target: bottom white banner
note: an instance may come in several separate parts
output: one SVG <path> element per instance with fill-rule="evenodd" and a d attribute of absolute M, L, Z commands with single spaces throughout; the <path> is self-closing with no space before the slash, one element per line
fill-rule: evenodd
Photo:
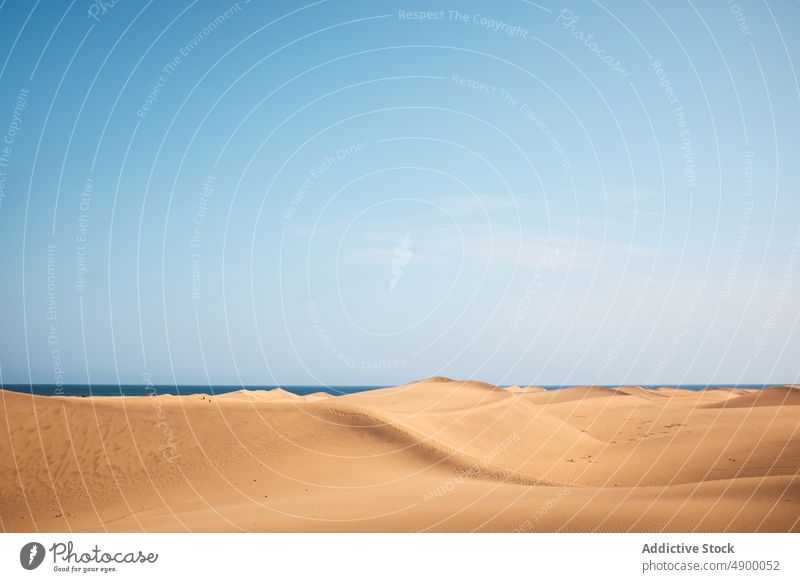
<path fill-rule="evenodd" d="M 792 534 L 44 534 L 0 534 L 0 580 L 137 580 L 192 576 L 191 580 L 252 579 L 354 581 L 369 580 L 511 580 L 559 577 L 572 581 L 582 577 L 604 580 L 800 580 L 799 536 Z"/>

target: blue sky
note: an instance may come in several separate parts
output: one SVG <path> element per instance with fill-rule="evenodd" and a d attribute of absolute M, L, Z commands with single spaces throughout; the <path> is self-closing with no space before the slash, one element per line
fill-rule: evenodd
<path fill-rule="evenodd" d="M 40 3 L 5 0 L 0 6 L 0 131 L 5 137 L 0 179 L 2 262 L 0 361 L 3 382 L 141 383 L 145 373 L 164 383 L 388 385 L 435 374 L 478 378 L 502 384 L 798 382 L 800 245 L 798 36 L 798 3 L 586 2 L 437 2 L 194 2 Z"/>

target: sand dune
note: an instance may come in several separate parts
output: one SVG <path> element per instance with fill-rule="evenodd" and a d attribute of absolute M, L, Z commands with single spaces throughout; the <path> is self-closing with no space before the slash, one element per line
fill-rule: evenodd
<path fill-rule="evenodd" d="M 519 394 L 530 394 L 536 392 L 543 392 L 547 390 L 544 387 L 538 386 L 527 386 L 523 387 L 517 386 L 510 386 L 505 389 L 509 392 Z"/>
<path fill-rule="evenodd" d="M 334 397 L 322 393 L 300 397 L 282 390 L 234 392 L 222 395 L 69 398 L 33 396 L 0 390 L 2 421 L 0 444 L 0 525 L 4 531 L 728 531 L 799 531 L 800 523 L 800 388 L 788 386 L 755 391 L 579 387 L 550 391 L 514 387 L 502 389 L 487 383 L 438 377 L 397 387 Z"/>
<path fill-rule="evenodd" d="M 271 390 L 239 390 L 218 395 L 219 396 L 206 396 L 206 399 L 217 398 L 230 401 L 272 402 L 277 401 L 309 401 L 322 399 L 331 397 L 329 393 L 319 392 L 301 396 L 287 391 L 280 388 L 276 388 Z"/>

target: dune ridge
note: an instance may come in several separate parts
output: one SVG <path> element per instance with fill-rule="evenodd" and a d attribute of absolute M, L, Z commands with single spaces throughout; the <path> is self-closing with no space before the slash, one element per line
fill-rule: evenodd
<path fill-rule="evenodd" d="M 670 388 L 580 386 L 549 391 L 435 377 L 400 386 L 339 396 L 320 394 L 298 396 L 282 390 L 233 392 L 217 396 L 45 397 L 0 390 L 2 421 L 0 444 L 0 527 L 11 531 L 800 531 L 800 387 L 780 385 L 762 390 L 728 389 L 692 391 Z"/>
<path fill-rule="evenodd" d="M 773 386 L 765 388 L 761 390 L 754 390 L 708 406 L 712 407 L 721 407 L 725 408 L 740 407 L 777 406 L 800 406 L 800 386 L 792 385 L 786 385 L 784 386 Z"/>

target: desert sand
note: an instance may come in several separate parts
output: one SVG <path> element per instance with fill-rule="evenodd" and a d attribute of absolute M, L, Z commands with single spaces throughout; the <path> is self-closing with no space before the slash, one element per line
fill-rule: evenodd
<path fill-rule="evenodd" d="M 755 391 L 736 389 L 703 390 L 580 387 L 549 391 L 534 387 L 505 389 L 481 382 L 433 378 L 402 386 L 337 397 L 322 394 L 300 397 L 284 391 L 242 391 L 219 396 L 43 397 L 0 390 L 0 528 L 5 531 L 493 531 L 513 532 L 742 531 L 800 531 L 800 386 L 784 386 Z"/>

